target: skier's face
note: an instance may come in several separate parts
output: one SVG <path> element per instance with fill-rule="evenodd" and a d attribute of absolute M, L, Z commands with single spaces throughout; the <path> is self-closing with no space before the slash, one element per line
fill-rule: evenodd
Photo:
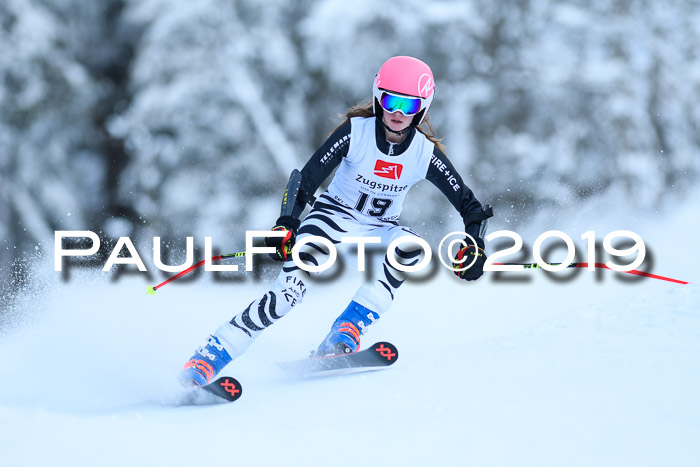
<path fill-rule="evenodd" d="M 383 113 L 383 120 L 386 125 L 392 130 L 397 132 L 407 128 L 410 124 L 414 116 L 407 116 L 402 113 L 398 111 L 391 113 L 385 110 Z"/>

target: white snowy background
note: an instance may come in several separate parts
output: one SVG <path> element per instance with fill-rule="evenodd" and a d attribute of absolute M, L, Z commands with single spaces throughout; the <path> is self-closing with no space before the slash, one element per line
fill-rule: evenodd
<path fill-rule="evenodd" d="M 268 1 L 5 0 L 0 6 L 0 372 L 0 462 L 1 466 L 188 465 L 217 462 L 234 465 L 383 465 L 692 466 L 700 460 L 700 317 L 697 174 L 699 169 L 700 3 L 596 0 L 338 2 L 330 0 Z M 314 287 L 301 307 L 262 334 L 247 353 L 225 370 L 243 383 L 245 396 L 233 405 L 178 407 L 175 374 L 205 337 L 265 290 L 277 267 L 263 260 L 255 274 L 236 273 L 219 282 L 209 273 L 165 287 L 152 298 L 144 290 L 166 278 L 152 266 L 152 236 L 162 236 L 174 263 L 181 257 L 185 236 L 194 236 L 200 254 L 206 235 L 222 253 L 242 249 L 244 231 L 271 227 L 289 170 L 301 166 L 337 123 L 330 118 L 369 96 L 372 76 L 387 57 L 398 54 L 418 55 L 434 67 L 438 88 L 431 115 L 454 163 L 481 200 L 495 205 L 490 231 L 509 229 L 521 234 L 528 252 L 507 259 L 529 261 L 534 240 L 546 230 L 559 229 L 573 238 L 580 254 L 586 254 L 582 233 L 594 229 L 598 242 L 612 230 L 633 230 L 645 240 L 650 258 L 639 268 L 693 283 L 682 285 L 607 271 L 566 270 L 553 278 L 542 270 L 486 276 L 469 284 L 441 269 L 428 281 L 404 285 L 393 307 L 362 341 L 388 340 L 399 346 L 400 360 L 386 371 L 301 381 L 280 373 L 274 362 L 306 356 L 319 342 L 363 278 L 349 268 L 340 278 Z M 460 227 L 457 214 L 428 182 L 409 193 L 402 219 L 435 246 L 443 235 Z M 53 270 L 54 230 L 93 230 L 104 241 L 101 255 L 64 275 Z M 151 274 L 100 272 L 112 241 L 130 234 Z M 562 260 L 564 251 L 555 248 L 550 260 Z"/>

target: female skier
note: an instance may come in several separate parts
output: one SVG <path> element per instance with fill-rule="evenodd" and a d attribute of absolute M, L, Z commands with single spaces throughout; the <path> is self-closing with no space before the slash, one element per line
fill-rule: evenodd
<path fill-rule="evenodd" d="M 476 280 L 481 276 L 486 258 L 483 239 L 479 235 L 482 221 L 492 216 L 490 209 L 484 210 L 443 152 L 427 120 L 427 113 L 434 96 L 433 74 L 428 65 L 415 58 L 399 55 L 386 61 L 375 76 L 372 103 L 351 108 L 346 114 L 347 118 L 314 154 L 301 171 L 301 183 L 291 215 L 279 217 L 273 230 L 284 237 L 266 237 L 266 245 L 276 249 L 272 257 L 285 262 L 276 281 L 270 290 L 216 330 L 185 365 L 181 375 L 181 381 L 202 386 L 208 384 L 228 363 L 242 354 L 259 334 L 301 302 L 307 291 L 311 274 L 298 266 L 290 256 L 295 240 L 310 236 L 322 237 L 335 244 L 340 243 L 342 237 L 380 237 L 385 248 L 396 238 L 419 235 L 397 222 L 408 189 L 423 178 L 431 181 L 448 199 L 463 218 L 466 233 L 476 240 L 477 246 L 470 242 L 458 252 L 457 259 L 473 266 L 455 273 L 464 280 Z M 385 255 L 382 268 L 377 268 L 373 280 L 362 285 L 348 306 L 332 325 L 331 330 L 315 352 L 319 356 L 356 352 L 360 345 L 360 335 L 390 307 L 396 291 L 405 278 L 405 273 L 393 267 Z M 310 265 L 324 264 L 330 251 L 320 243 L 312 241 L 299 247 L 299 259 Z M 397 262 L 408 267 L 421 261 L 423 250 L 417 245 L 402 243 L 395 251 Z M 326 192 L 320 195 L 303 221 L 297 218 L 320 185 L 337 166 L 337 171 Z M 418 125 L 426 123 L 427 131 Z"/>

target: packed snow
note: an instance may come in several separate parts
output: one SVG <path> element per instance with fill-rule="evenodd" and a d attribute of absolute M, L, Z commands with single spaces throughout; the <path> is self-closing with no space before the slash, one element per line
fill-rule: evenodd
<path fill-rule="evenodd" d="M 692 282 L 687 286 L 648 278 L 625 280 L 613 271 L 566 270 L 571 279 L 556 283 L 542 269 L 511 274 L 520 281 L 495 280 L 492 273 L 474 284 L 462 282 L 441 269 L 431 280 L 404 285 L 393 307 L 363 338 L 365 344 L 386 339 L 399 347 L 400 360 L 389 369 L 352 375 L 305 379 L 286 376 L 274 363 L 303 357 L 316 346 L 363 278 L 349 269 L 338 279 L 313 286 L 302 305 L 262 334 L 247 353 L 224 370 L 242 382 L 245 395 L 236 403 L 210 406 L 177 406 L 179 390 L 174 378 L 180 367 L 208 334 L 264 291 L 268 280 L 215 283 L 204 277 L 185 285 L 172 283 L 152 297 L 145 293 L 150 282 L 143 276 L 127 275 L 117 279 L 99 270 L 75 270 L 67 282 L 46 263 L 45 283 L 21 301 L 13 329 L 2 336 L 0 368 L 4 383 L 0 389 L 0 449 L 7 466 L 46 465 L 196 465 L 218 462 L 234 465 L 529 465 L 546 466 L 693 465 L 699 457 L 700 415 L 700 314 L 696 249 L 691 248 L 698 232 L 698 201 L 669 209 L 664 216 L 643 220 L 612 206 L 604 217 L 594 205 L 558 226 L 574 238 L 590 228 L 602 234 L 622 227 L 640 233 L 654 257 L 654 273 Z M 543 230 L 520 231 L 526 244 Z"/>

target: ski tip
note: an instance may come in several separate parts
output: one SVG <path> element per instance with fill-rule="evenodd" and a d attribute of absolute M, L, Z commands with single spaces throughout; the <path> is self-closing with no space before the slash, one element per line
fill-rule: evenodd
<path fill-rule="evenodd" d="M 149 295 L 155 295 L 156 290 L 154 286 L 149 286 L 147 292 Z"/>
<path fill-rule="evenodd" d="M 242 395 L 242 386 L 239 381 L 234 378 L 229 376 L 225 376 L 217 379 L 217 380 L 207 385 L 202 387 L 204 389 L 211 393 L 212 393 L 229 402 L 233 402 L 239 399 Z"/>
<path fill-rule="evenodd" d="M 370 348 L 375 352 L 376 357 L 386 365 L 391 365 L 398 360 L 398 349 L 392 344 L 388 342 L 377 342 Z"/>

